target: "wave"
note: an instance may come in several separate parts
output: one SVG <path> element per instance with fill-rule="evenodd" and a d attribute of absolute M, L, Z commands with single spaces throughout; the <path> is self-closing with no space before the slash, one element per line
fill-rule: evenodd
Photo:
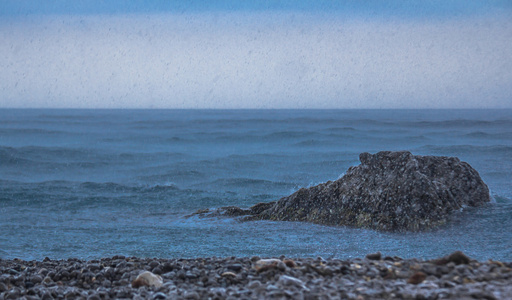
<path fill-rule="evenodd" d="M 386 139 L 387 141 L 404 142 L 408 144 L 409 143 L 426 143 L 433 140 L 432 138 L 425 135 L 389 135 Z M 381 138 L 379 137 L 373 137 L 376 138 Z"/>
<path fill-rule="evenodd" d="M 509 198 L 502 195 L 497 194 L 493 193 L 492 192 L 492 197 L 493 197 L 495 202 L 498 203 L 512 204 L 512 199 Z"/>
<path fill-rule="evenodd" d="M 0 128 L 0 134 L 3 135 L 52 135 L 69 134 L 73 134 L 71 133 L 66 131 L 58 130 L 52 130 L 37 128 Z"/>
<path fill-rule="evenodd" d="M 178 161 L 189 156 L 179 152 L 152 152 L 154 153 L 126 152 L 116 153 L 111 150 L 105 150 L 85 148 L 47 147 L 39 146 L 9 147 L 0 146 L 0 162 L 5 166 L 14 166 L 27 168 L 31 167 L 36 168 L 45 168 L 49 170 L 83 169 L 102 168 L 110 165 L 117 164 L 136 163 L 134 164 L 149 163 L 153 164 L 156 162 L 172 160 Z"/>
<path fill-rule="evenodd" d="M 192 140 L 180 137 L 174 136 L 173 137 L 167 138 L 166 141 L 171 142 L 193 142 Z"/>
<path fill-rule="evenodd" d="M 55 113 L 48 113 L 40 114 L 36 116 L 37 119 L 50 120 L 59 120 L 57 121 L 65 120 L 69 120 L 76 121 L 81 120 L 81 121 L 94 119 L 99 117 L 99 115 L 105 115 L 100 110 L 96 111 L 88 110 L 75 110 L 71 109 L 64 111 L 55 111 Z M 66 112 L 65 114 L 62 112 Z"/>
<path fill-rule="evenodd" d="M 328 142 L 324 140 L 310 139 L 308 140 L 303 141 L 296 143 L 294 143 L 293 146 L 304 147 L 315 147 L 319 146 L 324 145 L 327 143 L 332 144 L 332 142 Z"/>
<path fill-rule="evenodd" d="M 208 182 L 195 185 L 197 187 L 220 187 L 219 190 L 228 189 L 241 189 L 245 190 L 250 189 L 256 190 L 257 189 L 288 189 L 295 186 L 295 184 L 287 182 L 277 181 L 273 181 L 260 179 L 244 178 L 221 178 Z"/>
<path fill-rule="evenodd" d="M 189 180 L 194 179 L 201 179 L 207 177 L 207 174 L 194 170 L 179 169 L 168 172 L 162 174 L 151 175 L 143 176 L 138 176 L 137 179 L 141 181 L 148 182 L 167 182 L 173 179 L 185 179 Z M 157 168 L 158 169 L 161 167 Z"/>
<path fill-rule="evenodd" d="M 350 115 L 332 117 L 335 113 L 331 111 L 329 113 L 331 117 L 327 117 L 323 115 L 319 115 L 317 111 L 312 111 L 308 113 L 317 116 L 305 117 L 298 117 L 294 116 L 297 112 L 282 116 L 278 115 L 267 118 L 249 118 L 237 117 L 233 115 L 226 116 L 226 118 L 208 119 L 197 119 L 193 121 L 194 126 L 202 128 L 206 126 L 213 126 L 217 128 L 225 127 L 234 128 L 242 126 L 253 127 L 261 127 L 282 128 L 283 126 L 288 126 L 291 124 L 297 124 L 301 126 L 308 126 L 327 125 L 331 127 L 350 127 L 354 125 L 394 125 L 397 123 L 392 120 L 379 120 L 368 118 L 353 119 Z"/>
<path fill-rule="evenodd" d="M 197 142 L 206 143 L 215 143 L 219 144 L 226 143 L 238 143 L 236 144 L 244 143 L 248 144 L 265 143 L 281 144 L 283 142 L 291 142 L 295 141 L 298 142 L 306 140 L 321 139 L 328 141 L 328 140 L 345 139 L 354 138 L 354 136 L 348 133 L 338 132 L 328 132 L 324 133 L 320 130 L 316 131 L 294 130 L 288 130 L 284 131 L 281 131 L 262 133 L 256 131 L 244 132 L 237 132 L 229 134 L 223 133 L 204 133 L 204 137 Z"/>
<path fill-rule="evenodd" d="M 88 155 L 90 158 L 92 155 L 91 150 L 83 148 L 74 148 L 54 147 L 34 146 L 12 147 L 0 146 L 0 154 L 4 157 L 18 157 L 22 156 L 44 158 L 49 157 L 68 158 L 84 156 Z"/>
<path fill-rule="evenodd" d="M 329 148 L 337 146 L 343 147 L 346 146 L 346 145 L 348 141 L 352 141 L 353 139 L 352 137 L 342 136 L 331 136 L 331 137 L 320 139 L 317 138 L 307 139 L 291 144 L 291 146 L 298 147 L 311 147 L 318 148 L 323 147 L 323 148 L 327 147 Z"/>
<path fill-rule="evenodd" d="M 99 190 L 103 191 L 107 190 L 112 191 L 133 190 L 133 187 L 131 187 L 117 183 L 111 182 L 92 182 L 88 181 L 84 182 L 63 180 L 52 180 L 36 182 L 27 182 L 12 180 L 0 180 L 0 186 L 17 188 L 22 187 L 28 190 L 31 189 L 40 189 L 44 190 L 48 189 L 52 190 L 59 189 L 68 189 L 76 191 L 81 190 Z"/>
<path fill-rule="evenodd" d="M 39 205 L 64 206 L 55 209 L 68 209 L 71 207 L 75 207 L 97 205 L 106 205 L 110 206 L 123 205 L 140 205 L 141 201 L 145 202 L 150 201 L 162 201 L 161 196 L 163 192 L 165 194 L 170 193 L 169 199 L 188 197 L 202 193 L 202 191 L 196 190 L 182 190 L 175 185 L 171 184 L 165 185 L 158 184 L 154 185 L 128 185 L 111 182 L 82 182 L 58 180 L 38 182 L 23 182 L 8 180 L 0 180 L 0 201 L 6 203 L 15 203 L 22 206 L 41 206 Z"/>
<path fill-rule="evenodd" d="M 465 137 L 483 139 L 497 139 L 501 140 L 505 139 L 508 140 L 512 140 L 512 132 L 511 132 L 491 133 L 479 131 L 474 131 L 464 135 Z"/>
<path fill-rule="evenodd" d="M 404 122 L 403 125 L 412 127 L 441 128 L 445 129 L 450 128 L 463 128 L 480 127 L 478 128 L 487 127 L 498 127 L 503 128 L 512 127 L 512 119 L 501 119 L 489 121 L 487 120 L 458 119 L 457 119 L 455 120 L 427 121 L 409 122 Z"/>
<path fill-rule="evenodd" d="M 110 182 L 98 183 L 100 182 L 91 182 L 87 181 L 89 182 L 84 182 L 79 184 L 79 188 L 87 190 L 95 191 L 110 192 L 133 192 L 135 188 L 124 185 L 118 183 Z"/>
<path fill-rule="evenodd" d="M 149 185 L 137 184 L 132 185 L 113 182 L 97 182 L 87 181 L 83 182 L 63 180 L 52 180 L 36 182 L 25 182 L 21 181 L 0 179 L 0 187 L 7 188 L 18 188 L 23 187 L 26 189 L 68 189 L 79 192 L 90 191 L 113 192 L 111 193 L 124 192 L 138 192 L 159 191 L 167 189 L 172 190 L 178 190 L 179 188 L 174 183 Z"/>
<path fill-rule="evenodd" d="M 177 185 L 176 185 L 173 183 L 169 183 L 167 184 L 157 184 L 150 186 L 141 188 L 141 191 L 147 193 L 159 192 L 158 193 L 164 192 L 175 191 L 180 190 Z"/>
<path fill-rule="evenodd" d="M 264 167 L 270 163 L 275 164 L 281 164 L 291 159 L 291 154 L 271 153 L 256 153 L 254 154 L 231 154 L 223 157 L 212 159 L 196 161 L 188 165 L 188 169 L 197 170 L 202 170 L 206 176 L 211 168 L 218 168 L 224 170 L 233 168 L 245 170 L 253 170 L 257 168 Z"/>
<path fill-rule="evenodd" d="M 359 131 L 353 127 L 330 127 L 323 130 L 325 131 L 332 132 L 337 132 L 335 133 L 342 132 L 354 132 Z"/>
<path fill-rule="evenodd" d="M 358 157 L 356 154 L 354 159 L 346 159 L 342 160 L 338 159 L 328 160 L 320 160 L 312 162 L 302 162 L 298 165 L 306 169 L 317 168 L 325 168 L 334 166 L 338 166 L 341 168 L 347 168 L 351 166 L 356 162 L 358 162 Z M 344 169 L 340 169 L 340 171 L 344 170 Z"/>
<path fill-rule="evenodd" d="M 307 137 L 313 135 L 318 134 L 317 132 L 309 131 L 277 131 L 279 132 L 274 132 L 266 135 L 262 138 L 271 140 L 276 139 L 287 139 L 300 138 Z"/>
<path fill-rule="evenodd" d="M 224 157 L 218 158 L 210 160 L 204 160 L 198 161 L 194 168 L 199 169 L 203 169 L 213 167 L 221 168 L 224 169 L 232 167 L 247 169 L 252 169 L 260 167 L 264 165 L 264 160 L 260 159 L 256 159 L 256 157 L 261 157 L 272 158 L 272 155 L 247 155 L 234 154 Z"/>
<path fill-rule="evenodd" d="M 510 155 L 512 158 L 512 146 L 500 145 L 485 146 L 465 145 L 449 145 L 445 146 L 433 145 L 426 145 L 419 148 L 419 150 L 436 153 L 475 153 L 473 152 L 480 153 L 484 153 L 492 155 Z"/>
<path fill-rule="evenodd" d="M 136 184 L 138 185 L 126 185 L 118 183 L 110 182 L 99 183 L 97 182 L 84 182 L 80 183 L 79 187 L 90 192 L 95 192 L 114 193 L 112 194 L 121 193 L 141 194 L 162 193 L 160 192 L 177 191 L 181 189 L 173 183 L 162 184 L 144 185 Z"/>
<path fill-rule="evenodd" d="M 286 185 L 287 183 L 269 181 L 269 180 L 258 179 L 244 178 L 225 178 L 221 179 L 217 179 L 209 183 L 214 184 L 220 184 L 226 186 L 244 186 L 265 185 L 284 184 Z"/>
<path fill-rule="evenodd" d="M 91 150 L 51 147 L 47 147 L 31 146 L 15 148 L 11 147 L 0 147 L 0 161 L 3 166 L 31 172 L 35 174 L 41 171 L 52 173 L 64 170 L 81 169 L 89 169 L 100 168 L 108 165 L 111 160 L 98 154 Z"/>

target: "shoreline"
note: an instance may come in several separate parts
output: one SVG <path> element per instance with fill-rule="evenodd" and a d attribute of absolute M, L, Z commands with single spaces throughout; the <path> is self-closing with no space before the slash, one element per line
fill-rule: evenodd
<path fill-rule="evenodd" d="M 405 259 L 397 257 L 385 257 L 378 253 L 369 254 L 365 257 L 345 260 L 316 258 L 287 258 L 283 256 L 277 258 L 243 257 L 179 259 L 145 258 L 118 256 L 86 261 L 72 258 L 65 260 L 26 261 L 17 259 L 0 259 L 0 300 L 21 298 L 32 299 L 74 298 L 91 299 L 141 298 L 146 299 L 224 299 L 228 298 L 247 299 L 308 299 L 331 298 L 356 299 L 384 299 L 388 298 L 407 299 L 501 299 L 512 298 L 512 262 L 487 261 L 483 262 L 471 259 L 459 251 L 435 260 Z M 154 279 L 136 278 L 143 272 Z"/>

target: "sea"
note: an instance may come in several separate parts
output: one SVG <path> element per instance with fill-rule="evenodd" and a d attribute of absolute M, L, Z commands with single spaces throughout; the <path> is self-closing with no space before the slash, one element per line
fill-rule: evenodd
<path fill-rule="evenodd" d="M 441 257 L 459 249 L 474 259 L 512 261 L 512 110 L 140 110 L 0 109 L 0 259 L 42 260 L 46 257 L 53 259 L 94 259 L 119 255 L 143 257 L 180 258 L 247 256 L 276 257 L 313 257 L 349 259 L 380 251 L 383 255 L 427 259 Z M 263 221 L 241 222 L 235 218 L 186 217 L 200 209 L 233 206 L 247 207 L 260 202 L 275 201 L 301 188 L 340 178 L 348 168 L 359 164 L 358 157 L 361 152 L 375 153 L 383 150 L 408 150 L 417 155 L 456 156 L 474 167 L 489 187 L 493 202 L 478 208 L 466 208 L 453 214 L 447 224 L 426 232 L 403 233 L 383 232 L 355 228 L 317 225 L 308 223 Z"/>

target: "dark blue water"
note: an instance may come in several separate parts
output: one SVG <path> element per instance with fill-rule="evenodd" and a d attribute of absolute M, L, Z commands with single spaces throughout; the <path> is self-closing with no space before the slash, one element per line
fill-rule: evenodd
<path fill-rule="evenodd" d="M 73 257 L 88 259 L 119 254 L 148 257 L 175 257 L 277 255 L 316 257 L 360 257 L 370 252 L 380 251 L 387 255 L 430 258 L 461 250 L 478 259 L 512 260 L 512 110 L 137 110 L 22 110 L 2 109 L 0 113 L 0 258 L 42 259 L 47 256 L 55 259 Z M 234 205 L 246 207 L 259 202 L 276 200 L 300 188 L 339 178 L 350 166 L 359 164 L 358 155 L 362 152 L 376 152 L 382 150 L 410 150 L 415 154 L 456 156 L 472 165 L 490 187 L 495 203 L 482 208 L 465 210 L 453 216 L 449 224 L 430 232 L 403 234 L 386 233 L 350 228 L 321 226 L 303 223 L 263 221 L 240 223 L 232 219 L 204 219 L 183 217 L 199 209 Z"/>

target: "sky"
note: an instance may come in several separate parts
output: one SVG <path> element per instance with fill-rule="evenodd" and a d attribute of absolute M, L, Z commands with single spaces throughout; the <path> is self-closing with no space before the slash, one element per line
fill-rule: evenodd
<path fill-rule="evenodd" d="M 291 1 L 226 1 L 58 0 L 0 0 L 0 108 L 300 108 L 512 108 L 512 1 L 443 0 Z"/>

